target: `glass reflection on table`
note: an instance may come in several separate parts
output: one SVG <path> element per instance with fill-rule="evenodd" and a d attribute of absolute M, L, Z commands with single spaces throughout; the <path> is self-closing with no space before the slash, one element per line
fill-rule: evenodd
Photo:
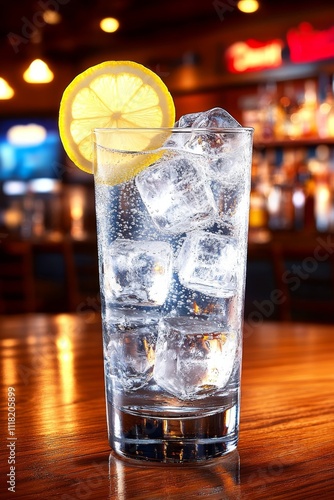
<path fill-rule="evenodd" d="M 141 499 L 145 498 L 155 500 L 165 498 L 169 500 L 193 500 L 197 498 L 208 500 L 235 500 L 240 499 L 240 458 L 237 450 L 227 455 L 207 463 L 198 465 L 186 464 L 151 464 L 147 462 L 137 462 L 119 459 L 111 452 L 109 458 L 110 498 L 119 498 L 123 500 L 132 499 Z M 140 475 L 142 479 L 138 485 L 138 475 L 133 472 L 138 472 L 138 468 L 142 469 Z"/>

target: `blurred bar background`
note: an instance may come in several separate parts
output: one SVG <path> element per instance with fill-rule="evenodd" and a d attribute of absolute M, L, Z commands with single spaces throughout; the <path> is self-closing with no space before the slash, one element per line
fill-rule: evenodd
<path fill-rule="evenodd" d="M 99 299 L 93 181 L 92 177 L 79 171 L 66 156 L 59 141 L 57 117 L 62 92 L 76 75 L 90 66 L 106 60 L 134 60 L 147 66 L 160 75 L 170 90 L 175 101 L 177 116 L 218 106 L 227 109 L 242 125 L 254 127 L 254 143 L 247 284 L 245 315 L 250 323 L 271 320 L 294 320 L 334 323 L 334 1 L 304 2 L 259 0 L 257 11 L 250 13 L 240 11 L 255 2 L 188 0 L 146 0 L 23 0 L 4 4 L 0 24 L 0 314 L 10 314 L 24 312 L 76 312 L 88 319 L 99 313 Z M 110 18 L 105 32 L 99 23 L 106 18 Z"/>

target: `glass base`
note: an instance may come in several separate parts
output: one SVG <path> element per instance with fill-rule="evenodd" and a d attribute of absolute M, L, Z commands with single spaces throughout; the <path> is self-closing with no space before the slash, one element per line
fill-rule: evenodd
<path fill-rule="evenodd" d="M 110 446 L 117 454 L 130 459 L 169 463 L 202 462 L 227 454 L 236 449 L 238 438 L 238 416 L 237 405 L 209 415 L 202 416 L 188 416 L 184 418 L 168 418 L 135 414 L 115 407 L 108 403 L 109 433 Z"/>

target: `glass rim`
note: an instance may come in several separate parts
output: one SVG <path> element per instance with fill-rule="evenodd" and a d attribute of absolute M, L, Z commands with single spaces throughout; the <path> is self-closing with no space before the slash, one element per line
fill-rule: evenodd
<path fill-rule="evenodd" d="M 179 127 L 139 127 L 119 128 L 115 127 L 103 128 L 104 127 L 91 129 L 93 133 L 127 132 L 165 132 L 180 133 L 201 132 L 224 133 L 228 133 L 255 132 L 253 127 L 241 127 L 207 127 L 197 128 L 187 127 L 183 128 Z"/>

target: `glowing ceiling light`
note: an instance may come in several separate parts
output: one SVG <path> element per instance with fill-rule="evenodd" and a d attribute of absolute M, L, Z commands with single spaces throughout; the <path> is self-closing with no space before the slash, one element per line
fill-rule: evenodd
<path fill-rule="evenodd" d="M 7 99 L 11 99 L 14 95 L 14 91 L 13 89 L 4 78 L 0 77 L 0 99 L 4 100 Z"/>
<path fill-rule="evenodd" d="M 237 5 L 238 9 L 242 12 L 247 13 L 252 13 L 257 11 L 259 7 L 259 2 L 256 0 L 240 0 Z"/>
<path fill-rule="evenodd" d="M 7 139 L 11 145 L 22 147 L 23 146 L 36 146 L 44 142 L 47 136 L 47 130 L 43 126 L 33 123 L 25 125 L 15 125 L 10 128 L 7 132 Z"/>
<path fill-rule="evenodd" d="M 47 24 L 54 25 L 60 23 L 61 19 L 61 15 L 55 10 L 48 9 L 43 12 L 43 19 Z"/>
<path fill-rule="evenodd" d="M 33 193 L 46 193 L 53 192 L 57 190 L 57 182 L 55 179 L 45 178 L 37 178 L 39 179 L 34 179 L 30 181 L 29 186 L 29 191 Z"/>
<path fill-rule="evenodd" d="M 15 181 L 5 181 L 3 185 L 3 191 L 6 195 L 10 196 L 14 195 L 14 196 L 26 194 L 27 190 L 27 186 L 25 182 L 21 181 Z"/>
<path fill-rule="evenodd" d="M 52 81 L 54 77 L 53 73 L 45 62 L 40 59 L 35 59 L 30 65 L 23 75 L 24 80 L 29 83 L 48 83 Z"/>
<path fill-rule="evenodd" d="M 116 31 L 119 27 L 119 21 L 115 18 L 111 17 L 107 17 L 107 18 L 102 19 L 100 23 L 100 28 L 104 31 L 108 33 L 112 33 Z"/>

